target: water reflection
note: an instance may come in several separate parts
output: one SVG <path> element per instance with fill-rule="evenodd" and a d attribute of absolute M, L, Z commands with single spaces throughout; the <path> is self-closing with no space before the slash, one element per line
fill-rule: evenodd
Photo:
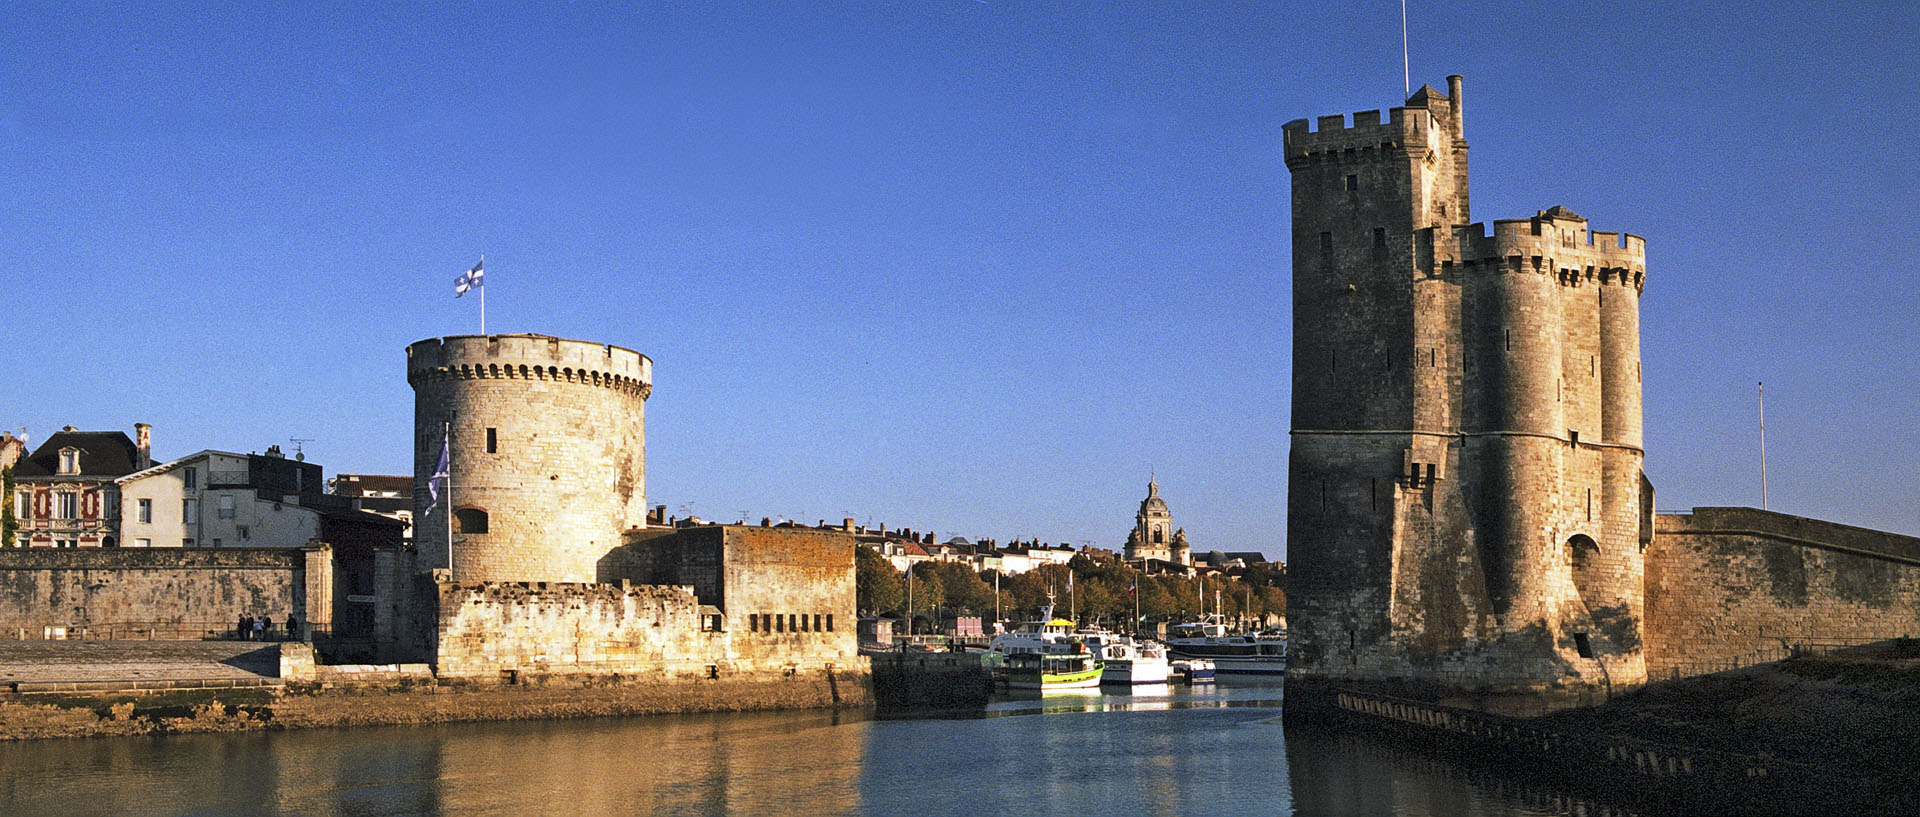
<path fill-rule="evenodd" d="M 1571 813 L 1574 807 L 1535 792 L 1503 790 L 1445 763 L 1346 736 L 1281 729 L 1278 686 L 1222 686 L 1216 689 L 1144 688 L 1110 694 L 1036 695 L 1000 700 L 969 718 L 860 720 L 819 713 L 745 714 L 0 744 L 0 815 L 246 815 L 257 814 L 372 815 L 971 815 L 994 814 L 1294 815 L 1511 816 Z"/>

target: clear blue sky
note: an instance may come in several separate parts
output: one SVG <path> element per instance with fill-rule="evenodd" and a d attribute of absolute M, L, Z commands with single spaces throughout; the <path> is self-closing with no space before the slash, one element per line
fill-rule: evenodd
<path fill-rule="evenodd" d="M 539 332 L 629 346 L 654 358 L 647 489 L 652 502 L 710 517 L 844 517 L 953 534 L 1121 545 L 1151 469 L 1197 548 L 1283 553 L 1290 351 L 1289 195 L 1280 125 L 1295 118 L 1389 107 L 1402 99 L 1398 2 L 1095 3 L 928 0 L 920 2 L 605 4 L 13 3 L 0 12 L 0 283 L 11 317 L 0 427 L 120 429 L 151 421 L 162 458 L 206 448 L 253 451 L 299 436 L 328 472 L 411 473 L 407 342 L 479 330 L 475 299 L 453 299 L 452 278 L 486 254 L 490 331 Z M 1414 87 L 1463 73 L 1477 218 L 1515 218 L 1558 204 L 1649 241 L 1643 317 L 1648 468 L 1663 508 L 1759 503 L 1754 383 L 1765 380 L 1773 509 L 1920 535 L 1920 275 L 1910 250 L 1920 232 L 1920 62 L 1914 4 L 1448 3 L 1412 0 Z"/>

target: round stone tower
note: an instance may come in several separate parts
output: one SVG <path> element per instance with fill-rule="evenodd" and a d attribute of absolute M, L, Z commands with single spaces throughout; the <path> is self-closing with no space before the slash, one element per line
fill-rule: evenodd
<path fill-rule="evenodd" d="M 634 351 L 610 345 L 532 334 L 445 337 L 420 341 L 408 346 L 408 381 L 415 391 L 415 544 L 425 568 L 451 567 L 455 581 L 595 582 L 599 559 L 619 544 L 622 531 L 644 524 L 646 514 L 644 404 L 651 391 L 651 359 Z M 436 501 L 429 490 L 445 442 L 451 486 Z"/>

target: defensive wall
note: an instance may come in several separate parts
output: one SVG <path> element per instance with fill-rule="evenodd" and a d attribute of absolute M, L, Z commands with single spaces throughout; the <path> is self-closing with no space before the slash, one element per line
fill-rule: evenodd
<path fill-rule="evenodd" d="M 630 530 L 625 543 L 600 559 L 598 583 L 446 581 L 443 570 L 428 590 L 433 601 L 426 619 L 433 622 L 426 657 L 443 677 L 514 680 L 529 675 L 641 675 L 658 678 L 725 678 L 740 675 L 789 675 L 858 666 L 852 536 L 840 531 L 732 525 Z"/>
<path fill-rule="evenodd" d="M 232 631 L 240 615 L 271 616 L 279 626 L 290 616 L 324 630 L 333 619 L 334 565 L 330 547 L 303 548 L 139 549 L 0 549 L 0 638 L 41 638 L 45 637 L 186 640 L 219 637 Z"/>
<path fill-rule="evenodd" d="M 1648 676 L 1657 680 L 1739 665 L 1801 645 L 1846 645 L 1893 638 L 1920 636 L 1920 539 L 1757 509 L 1696 508 L 1685 514 L 1660 514 L 1655 518 L 1656 534 L 1646 554 Z"/>

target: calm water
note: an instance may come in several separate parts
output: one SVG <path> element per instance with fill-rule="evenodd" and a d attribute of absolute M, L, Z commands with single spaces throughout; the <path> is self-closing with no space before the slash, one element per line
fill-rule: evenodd
<path fill-rule="evenodd" d="M 1445 764 L 1352 738 L 1282 731 L 1278 687 L 1223 685 L 1213 690 L 1158 687 L 1135 695 L 1060 695 L 998 702 L 982 718 L 870 720 L 818 713 L 741 714 L 0 744 L 0 815 L 629 815 L 1155 815 L 1396 815 L 1400 817 L 1569 814 L 1540 792 L 1512 793 Z"/>

